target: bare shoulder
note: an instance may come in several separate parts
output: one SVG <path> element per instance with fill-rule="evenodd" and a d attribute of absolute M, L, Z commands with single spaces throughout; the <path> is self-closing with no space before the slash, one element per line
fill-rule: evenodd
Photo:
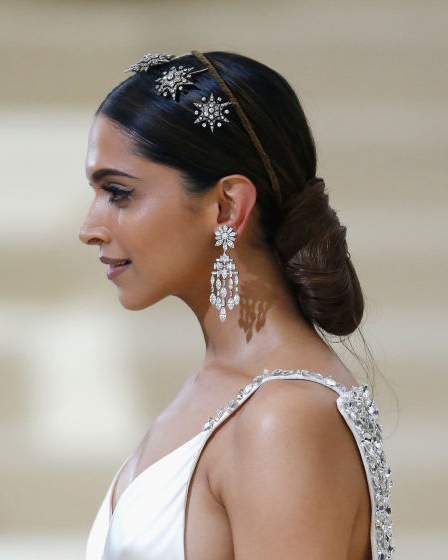
<path fill-rule="evenodd" d="M 357 513 L 366 491 L 364 472 L 358 448 L 351 432 L 336 406 L 337 393 L 323 385 L 304 380 L 271 379 L 263 383 L 244 405 L 232 428 L 229 462 L 223 494 L 224 502 L 235 531 L 245 537 L 240 542 L 241 558 L 250 553 L 245 547 L 261 546 L 259 552 L 267 558 L 306 558 L 311 554 L 313 558 L 345 558 Z M 288 542 L 284 551 L 270 550 L 271 543 Z M 261 538 L 247 520 L 259 520 L 254 523 L 265 537 Z"/>
<path fill-rule="evenodd" d="M 244 406 L 235 424 L 235 443 L 245 445 L 245 440 L 250 439 L 253 443 L 259 439 L 261 444 L 269 437 L 274 437 L 278 445 L 291 443 L 298 440 L 304 445 L 327 442 L 332 446 L 338 447 L 340 438 L 344 439 L 351 434 L 349 429 L 339 411 L 336 402 L 338 394 L 332 389 L 308 380 L 296 379 L 270 379 L 261 385 Z M 315 442 L 317 435 L 320 442 Z"/>

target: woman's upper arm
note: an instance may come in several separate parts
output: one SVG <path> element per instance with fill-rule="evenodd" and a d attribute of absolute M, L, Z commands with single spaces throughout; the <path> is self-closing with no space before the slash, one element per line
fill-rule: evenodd
<path fill-rule="evenodd" d="M 222 498 L 229 517 L 234 542 L 235 560 L 252 560 L 262 558 L 266 560 L 329 560 L 345 559 L 362 490 L 362 481 L 360 475 L 361 460 L 354 438 L 336 406 L 336 394 L 322 386 L 308 387 L 293 381 L 282 381 L 267 390 L 259 389 L 241 412 L 235 425 L 234 449 L 231 453 L 231 461 L 222 490 Z"/>

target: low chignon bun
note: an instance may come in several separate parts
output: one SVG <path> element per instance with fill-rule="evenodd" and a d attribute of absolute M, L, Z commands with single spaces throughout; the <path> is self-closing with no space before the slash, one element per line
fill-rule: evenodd
<path fill-rule="evenodd" d="M 346 227 L 341 224 L 335 211 L 330 207 L 323 179 L 315 177 L 307 182 L 304 189 L 288 197 L 283 208 L 284 217 L 277 230 L 275 237 L 275 245 L 282 265 L 288 279 L 294 286 L 300 307 L 305 318 L 310 324 L 314 324 L 328 333 L 340 336 L 351 334 L 360 324 L 364 309 L 363 295 L 357 275 L 349 255 L 346 240 Z"/>

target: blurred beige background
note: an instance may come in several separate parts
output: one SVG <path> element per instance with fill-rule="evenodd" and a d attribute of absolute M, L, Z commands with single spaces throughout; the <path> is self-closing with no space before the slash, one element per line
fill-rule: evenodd
<path fill-rule="evenodd" d="M 123 69 L 149 51 L 234 50 L 261 60 L 284 74 L 298 91 L 314 131 L 320 159 L 319 174 L 325 178 L 332 203 L 348 228 L 349 246 L 368 300 L 364 332 L 387 382 L 378 375 L 375 395 L 381 410 L 387 456 L 395 478 L 392 499 L 398 559 L 443 558 L 448 550 L 447 522 L 447 325 L 448 109 L 447 105 L 448 3 L 442 1 L 250 1 L 32 2 L 2 0 L 0 7 L 0 151 L 1 155 L 0 394 L 0 558 L 11 559 L 82 559 L 86 537 L 94 516 L 114 473 L 142 436 L 153 418 L 173 397 L 188 370 L 200 362 L 205 347 L 193 314 L 179 301 L 171 298 L 136 314 L 122 309 L 94 249 L 83 247 L 76 232 L 92 197 L 83 171 L 87 136 L 93 113 L 106 93 L 124 77 Z M 353 363 L 354 372 L 362 382 L 362 371 Z"/>

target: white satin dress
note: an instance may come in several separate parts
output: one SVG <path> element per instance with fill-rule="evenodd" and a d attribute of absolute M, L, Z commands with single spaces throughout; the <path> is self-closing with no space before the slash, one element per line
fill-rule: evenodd
<path fill-rule="evenodd" d="M 274 379 L 290 379 L 305 380 L 322 384 L 338 394 L 335 404 L 352 432 L 362 458 L 368 483 L 372 509 L 370 539 L 373 560 L 390 560 L 394 552 L 390 500 L 391 472 L 386 462 L 381 435 L 381 425 L 378 421 L 378 412 L 367 385 L 354 386 L 349 390 L 329 376 L 314 372 L 277 369 L 257 376 L 225 406 L 219 409 L 215 417 L 209 419 L 198 434 L 148 467 L 131 482 L 121 495 L 113 513 L 111 501 L 113 490 L 124 463 L 114 478 L 95 519 L 88 538 L 86 560 L 185 560 L 185 508 L 190 481 L 205 444 L 215 429 L 249 398 L 262 384 Z"/>

